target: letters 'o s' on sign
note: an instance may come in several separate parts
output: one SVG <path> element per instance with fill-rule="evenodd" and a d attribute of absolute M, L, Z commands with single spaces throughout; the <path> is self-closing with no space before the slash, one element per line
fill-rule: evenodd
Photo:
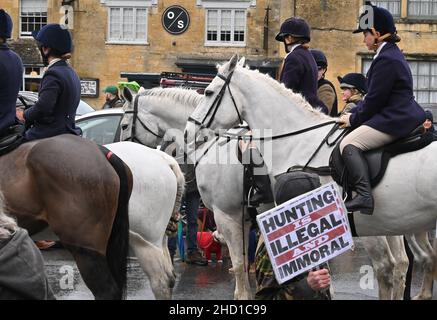
<path fill-rule="evenodd" d="M 190 18 L 188 12 L 183 7 L 174 5 L 167 8 L 164 12 L 162 16 L 162 24 L 165 30 L 171 34 L 178 35 L 183 33 L 189 28 Z"/>

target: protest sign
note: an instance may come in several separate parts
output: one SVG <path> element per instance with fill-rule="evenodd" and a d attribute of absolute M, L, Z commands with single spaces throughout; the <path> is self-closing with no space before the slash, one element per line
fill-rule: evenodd
<path fill-rule="evenodd" d="M 353 246 L 353 242 L 345 206 L 337 187 L 333 182 L 312 191 L 290 200 L 258 216 L 257 219 L 278 283 L 281 284 L 347 251 Z"/>

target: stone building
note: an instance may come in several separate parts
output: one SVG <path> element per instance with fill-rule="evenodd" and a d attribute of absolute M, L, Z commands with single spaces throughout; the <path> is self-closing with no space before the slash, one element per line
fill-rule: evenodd
<path fill-rule="evenodd" d="M 356 25 L 360 7 L 364 0 L 184 0 L 2 0 L 1 6 L 12 15 L 15 27 L 11 44 L 22 56 L 26 67 L 25 88 L 35 90 L 42 72 L 39 54 L 30 35 L 32 30 L 37 29 L 46 23 L 56 22 L 68 24 L 74 37 L 75 50 L 71 63 L 83 81 L 84 100 L 99 109 L 103 103 L 104 96 L 101 92 L 104 87 L 119 81 L 135 80 L 148 87 L 158 85 L 160 72 L 188 72 L 214 75 L 216 64 L 228 59 L 235 53 L 245 57 L 252 68 L 257 68 L 276 77 L 284 54 L 283 45 L 273 40 L 279 29 L 281 21 L 290 16 L 301 16 L 311 24 L 313 31 L 312 47 L 317 47 L 326 53 L 330 63 L 327 77 L 337 85 L 335 78 L 349 72 L 366 72 L 372 57 L 362 43 L 362 35 L 351 35 Z M 437 102 L 437 0 L 389 0 L 373 2 L 388 7 L 396 17 L 399 33 L 403 40 L 400 44 L 410 62 L 415 78 L 415 87 L 418 100 L 423 103 Z"/>

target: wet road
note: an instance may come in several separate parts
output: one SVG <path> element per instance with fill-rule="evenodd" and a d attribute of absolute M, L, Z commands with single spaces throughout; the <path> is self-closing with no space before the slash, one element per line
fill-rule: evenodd
<path fill-rule="evenodd" d="M 175 270 L 178 278 L 174 289 L 173 300 L 226 300 L 233 299 L 233 294 L 235 283 L 233 275 L 229 273 L 230 259 L 224 259 L 223 263 L 212 262 L 206 267 L 187 265 L 176 256 L 175 261 Z M 358 238 L 354 239 L 356 247 L 354 251 L 349 252 L 331 261 L 330 265 L 332 272 L 334 288 L 334 299 L 341 300 L 377 300 L 378 289 L 376 280 L 372 275 L 371 263 Z M 46 268 L 49 281 L 57 299 L 93 299 L 92 295 L 82 280 L 74 262 L 68 252 L 62 249 L 51 249 L 43 252 L 46 263 Z M 127 300 L 155 299 L 150 289 L 149 282 L 135 258 L 131 258 L 128 270 L 128 285 Z M 416 266 L 415 270 L 412 288 L 412 296 L 419 292 L 421 277 L 420 268 Z M 255 278 L 251 275 L 252 288 L 255 289 Z M 437 291 L 434 287 L 434 300 L 437 300 Z"/>

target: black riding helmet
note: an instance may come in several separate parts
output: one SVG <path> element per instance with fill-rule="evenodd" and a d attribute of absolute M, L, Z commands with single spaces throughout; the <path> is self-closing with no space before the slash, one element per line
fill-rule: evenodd
<path fill-rule="evenodd" d="M 2 9 L 0 9 L 0 38 L 7 39 L 11 38 L 11 36 L 13 25 L 12 20 L 9 14 Z"/>
<path fill-rule="evenodd" d="M 362 74 L 358 73 L 350 73 L 341 78 L 340 76 L 337 78 L 340 84 L 340 88 L 343 89 L 356 89 L 362 93 L 363 95 L 367 94 L 368 90 L 367 84 L 366 83 L 366 79 Z"/>
<path fill-rule="evenodd" d="M 73 44 L 71 35 L 68 29 L 64 28 L 58 24 L 49 24 L 41 28 L 41 30 L 32 32 L 34 39 L 38 41 L 39 44 L 45 47 L 50 48 L 55 50 L 61 54 L 71 53 L 73 49 Z"/>
<path fill-rule="evenodd" d="M 388 34 L 396 34 L 397 31 L 392 14 L 386 9 L 375 6 L 370 1 L 366 1 L 366 10 L 360 15 L 359 20 L 359 24 L 357 29 L 352 32 L 355 33 L 361 33 L 367 31 L 371 31 L 374 35 L 374 31 L 378 31 L 382 36 Z"/>
<path fill-rule="evenodd" d="M 284 36 L 290 35 L 295 38 L 300 38 L 305 40 L 310 43 L 311 39 L 311 31 L 310 27 L 307 22 L 303 19 L 298 17 L 293 17 L 285 20 L 281 25 L 280 32 L 276 35 L 275 39 L 280 42 L 284 42 Z"/>
<path fill-rule="evenodd" d="M 321 67 L 325 69 L 328 67 L 328 61 L 326 56 L 321 50 L 315 49 L 310 49 L 311 52 L 316 62 L 317 66 Z"/>

